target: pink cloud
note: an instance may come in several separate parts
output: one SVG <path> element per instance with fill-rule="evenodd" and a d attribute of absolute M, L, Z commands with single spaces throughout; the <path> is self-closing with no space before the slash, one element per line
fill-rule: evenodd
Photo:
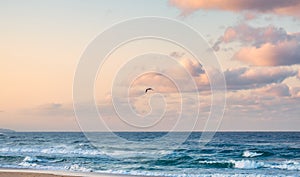
<path fill-rule="evenodd" d="M 258 47 L 266 43 L 270 43 L 274 44 L 282 41 L 296 39 L 296 40 L 300 38 L 300 34 L 296 33 L 290 34 L 286 32 L 283 28 L 277 28 L 273 26 L 270 25 L 266 27 L 261 27 L 255 28 L 248 25 L 244 23 L 242 23 L 235 26 L 229 27 L 226 29 L 224 33 L 214 45 L 216 47 L 217 47 L 222 43 L 239 42 L 243 44 L 244 45 L 252 45 Z"/>
<path fill-rule="evenodd" d="M 300 33 L 290 33 L 286 32 L 283 28 L 277 28 L 273 26 L 261 27 L 255 28 L 243 23 L 236 26 L 228 27 L 224 33 L 214 45 L 213 47 L 216 51 L 220 49 L 220 45 L 234 42 L 238 42 L 242 44 L 242 48 L 235 54 L 233 58 L 240 61 L 248 63 L 252 65 L 263 66 L 268 66 L 289 65 L 300 64 L 300 53 L 298 52 L 300 48 Z"/>
<path fill-rule="evenodd" d="M 300 87 L 294 87 L 291 89 L 291 93 L 293 97 L 300 98 Z"/>
<path fill-rule="evenodd" d="M 297 78 L 300 79 L 300 70 L 298 70 Z"/>
<path fill-rule="evenodd" d="M 270 66 L 287 65 L 300 64 L 300 45 L 298 41 L 294 40 L 290 41 L 283 41 L 276 44 L 268 43 L 264 44 L 260 47 L 250 46 L 252 47 L 244 47 L 239 50 L 234 56 L 233 58 L 237 60 L 258 66 Z"/>
<path fill-rule="evenodd" d="M 244 90 L 261 88 L 271 84 L 280 84 L 286 79 L 290 77 L 297 77 L 298 71 L 289 67 L 240 67 L 240 68 L 227 69 L 224 73 L 228 90 Z M 143 95 L 143 89 L 150 86 L 154 88 L 156 92 L 165 93 L 175 93 L 179 91 L 176 87 L 176 84 L 180 84 L 184 89 L 180 91 L 186 92 L 197 91 L 208 91 L 210 88 L 210 83 L 206 73 L 195 75 L 192 78 L 184 77 L 180 74 L 180 70 L 173 69 L 168 72 L 179 72 L 179 73 L 172 75 L 177 78 L 172 78 L 176 83 L 175 83 L 164 76 L 160 74 L 154 73 L 150 73 L 142 76 L 137 79 L 132 85 L 132 95 Z M 192 85 L 186 84 L 189 83 L 186 79 L 193 79 L 198 87 L 196 88 Z M 190 69 L 188 66 L 187 70 L 195 71 L 195 68 Z M 201 68 L 198 64 L 197 67 Z M 194 66 L 196 65 L 188 65 L 190 66 Z"/>
<path fill-rule="evenodd" d="M 201 64 L 198 62 L 197 61 L 185 58 L 181 59 L 180 58 L 179 63 L 193 76 L 199 76 L 199 75 L 204 73 L 204 71 Z"/>
<path fill-rule="evenodd" d="M 258 94 L 266 96 L 279 97 L 286 97 L 291 96 L 290 90 L 288 86 L 286 84 L 282 84 L 282 83 L 280 84 L 275 84 L 267 85 L 266 87 L 260 88 L 256 90 L 252 93 L 257 94 Z"/>
<path fill-rule="evenodd" d="M 150 73 L 143 75 L 136 80 L 132 85 L 132 90 L 133 95 L 142 95 L 145 88 L 149 87 L 153 87 L 157 92 L 166 93 L 173 93 L 178 92 L 176 85 L 177 84 L 181 85 L 182 90 L 180 90 L 184 92 L 199 91 L 208 91 L 210 88 L 210 84 L 209 79 L 203 68 L 201 64 L 193 60 L 185 58 L 178 59 L 178 61 L 183 67 L 183 68 L 178 65 L 171 68 L 165 72 L 173 76 L 174 82 L 163 75 L 158 73 Z M 298 75 L 298 71 L 292 68 L 288 67 L 242 67 L 225 70 L 224 75 L 226 80 L 227 88 L 230 90 L 241 90 L 261 88 L 266 86 L 270 84 L 277 84 L 281 83 L 286 79 L 290 77 L 295 77 Z M 188 79 L 193 79 L 196 84 L 197 88 L 194 87 L 194 85 L 189 85 Z M 186 71 L 191 74 L 192 78 L 186 76 Z M 270 62 L 265 65 L 270 65 Z"/>
<path fill-rule="evenodd" d="M 251 12 L 246 12 L 244 15 L 244 19 L 247 20 L 252 20 L 256 18 L 257 16 L 255 13 Z"/>
<path fill-rule="evenodd" d="M 180 91 L 187 92 L 196 91 L 197 89 L 204 90 L 209 89 L 209 81 L 205 72 L 201 64 L 197 60 L 185 58 L 177 58 L 178 65 L 173 66 L 164 71 L 168 75 L 159 74 L 161 73 L 147 73 L 137 78 L 131 85 L 130 92 L 131 96 L 144 95 L 144 89 L 148 87 L 152 87 L 156 93 L 173 93 L 178 92 L 176 84 L 182 89 L 184 89 Z M 193 79 L 196 85 L 191 85 L 191 79 Z M 171 77 L 174 78 L 167 78 L 167 75 Z M 177 52 L 172 52 L 175 53 Z"/>
<path fill-rule="evenodd" d="M 205 90 L 209 89 L 209 80 L 205 71 L 203 67 L 198 61 L 186 58 L 183 58 L 179 59 L 179 62 L 183 67 L 193 78 L 198 88 L 198 90 Z M 181 68 L 176 67 L 169 71 L 179 73 L 183 72 L 181 70 Z M 183 73 L 179 76 L 183 77 L 181 81 L 182 82 L 184 83 L 186 79 L 190 79 L 188 78 L 186 78 L 186 74 L 183 74 Z M 185 90 L 190 91 L 192 90 L 192 88 L 188 88 Z"/>
<path fill-rule="evenodd" d="M 228 1 L 220 0 L 209 0 L 211 1 L 203 0 L 169 0 L 170 4 L 182 10 L 182 15 L 187 15 L 197 10 L 219 10 L 236 12 L 245 11 L 253 11 L 261 13 L 271 13 L 279 15 L 287 15 L 296 17 L 300 17 L 300 0 L 288 0 L 290 1 L 284 0 L 232 0 Z"/>
<path fill-rule="evenodd" d="M 225 32 L 222 40 L 226 43 L 230 42 L 237 38 L 238 34 L 236 30 L 235 29 L 230 27 L 231 28 L 227 28 Z"/>

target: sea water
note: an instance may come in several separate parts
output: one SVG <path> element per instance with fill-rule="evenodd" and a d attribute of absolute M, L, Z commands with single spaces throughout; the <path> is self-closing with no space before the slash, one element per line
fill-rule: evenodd
<path fill-rule="evenodd" d="M 16 132 L 14 133 L 0 133 L 0 168 L 38 169 L 45 170 L 57 170 L 82 172 L 103 173 L 124 174 L 150 176 L 263 176 L 300 176 L 300 132 L 218 132 L 209 143 L 202 147 L 199 141 L 202 132 L 194 132 L 182 143 L 175 146 L 166 143 L 152 140 L 165 136 L 168 132 L 120 132 L 115 134 L 128 142 L 122 144 L 116 139 L 112 138 L 110 133 L 93 133 L 99 138 L 97 146 L 92 142 L 82 133 L 53 132 L 49 133 L 41 132 Z M 150 147 L 142 144 L 152 142 Z M 181 133 L 177 133 L 179 137 Z"/>

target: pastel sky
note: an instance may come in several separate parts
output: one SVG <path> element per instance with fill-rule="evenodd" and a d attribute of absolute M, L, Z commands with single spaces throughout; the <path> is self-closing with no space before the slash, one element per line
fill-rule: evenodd
<path fill-rule="evenodd" d="M 249 131 L 254 130 L 271 131 L 300 131 L 300 0 L 231 0 L 230 2 L 222 0 L 154 0 L 150 1 L 144 0 L 101 1 L 95 0 L 84 1 L 80 0 L 26 0 L 1 0 L 0 6 L 0 128 L 7 128 L 19 131 L 80 131 L 73 109 L 73 81 L 75 72 L 82 53 L 90 42 L 100 33 L 114 24 L 132 18 L 147 16 L 154 16 L 165 17 L 178 20 L 192 27 L 199 32 L 211 47 L 218 58 L 226 80 L 227 88 L 226 96 L 227 100 L 223 119 L 218 130 L 223 131 Z M 131 71 L 134 67 L 120 69 L 122 62 L 139 54 L 151 50 L 166 53 L 178 62 L 177 66 L 164 65 L 166 73 L 170 73 L 182 84 L 188 83 L 182 69 L 190 74 L 197 85 L 197 90 L 188 85 L 183 89 L 184 98 L 191 112 L 196 109 L 200 109 L 199 120 L 194 130 L 202 131 L 209 111 L 211 96 L 209 83 L 204 66 L 196 61 L 187 51 L 173 44 L 163 41 L 150 39 L 141 41 L 135 41 L 122 46 L 108 57 L 111 62 L 107 62 L 99 72 L 95 85 L 95 98 L 104 120 L 108 123 L 112 130 L 136 130 L 118 120 L 117 114 L 112 108 L 112 97 L 118 97 L 122 92 L 124 85 L 129 84 L 124 76 Z M 180 111 L 180 98 L 175 84 L 169 79 L 157 73 L 149 73 L 142 75 L 131 83 L 128 96 L 133 110 L 140 116 L 145 116 L 151 109 L 148 104 L 149 97 L 144 95 L 144 89 L 149 86 L 155 88 L 155 92 L 164 97 L 167 104 L 164 108 L 166 111 L 165 118 L 151 130 L 167 130 L 174 124 L 174 119 Z M 149 61 L 149 66 L 154 58 L 140 56 L 140 60 Z M 113 83 L 114 74 L 119 72 L 118 83 Z M 200 99 L 200 103 L 195 105 L 191 100 L 196 97 Z M 160 104 L 151 104 L 153 110 L 159 109 Z M 113 84 L 117 94 L 112 96 L 111 88 Z M 185 122 L 191 121 L 187 115 Z"/>

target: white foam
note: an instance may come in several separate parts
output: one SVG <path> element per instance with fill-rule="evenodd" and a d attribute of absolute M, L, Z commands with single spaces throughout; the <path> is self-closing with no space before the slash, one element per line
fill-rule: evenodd
<path fill-rule="evenodd" d="M 244 174 L 217 174 L 209 175 L 206 177 L 210 176 L 208 177 L 274 177 L 273 175 L 269 175 L 257 174 L 246 174 L 242 173 Z"/>
<path fill-rule="evenodd" d="M 238 161 L 233 160 L 229 161 L 234 164 L 234 168 L 245 169 L 255 169 L 263 166 L 264 164 L 263 162 L 259 162 L 248 160 L 242 160 Z"/>
<path fill-rule="evenodd" d="M 250 156 L 250 158 L 253 157 L 260 156 L 264 154 L 262 153 L 251 152 L 247 150 L 248 151 L 244 151 L 242 156 L 245 157 L 249 158 Z"/>
<path fill-rule="evenodd" d="M 32 148 L 27 148 L 21 147 L 23 148 L 18 148 L 4 147 L 5 148 L 0 148 L 0 152 L 5 153 L 29 153 L 40 152 L 36 149 Z"/>
<path fill-rule="evenodd" d="M 65 169 L 72 171 L 87 172 L 92 172 L 93 170 L 89 168 L 86 168 L 78 165 L 78 164 L 74 164 L 70 166 L 66 166 Z"/>
<path fill-rule="evenodd" d="M 97 150 L 88 150 L 78 149 L 74 149 L 63 147 L 54 147 L 50 148 L 42 149 L 41 152 L 45 154 L 67 154 L 80 155 L 93 156 L 98 155 L 102 155 L 104 154 Z"/>
<path fill-rule="evenodd" d="M 220 174 L 221 173 L 207 174 L 191 174 L 183 173 L 185 174 L 179 173 L 170 173 L 158 172 L 140 171 L 135 171 L 117 170 L 108 170 L 104 171 L 99 171 L 99 172 L 107 174 L 125 175 L 142 176 L 156 176 L 175 177 L 247 177 L 272 177 L 275 175 L 256 174 L 241 173 L 241 174 L 238 173 L 234 174 L 228 174 L 224 173 Z"/>
<path fill-rule="evenodd" d="M 18 165 L 23 167 L 30 168 L 34 167 L 35 168 L 40 168 L 40 166 L 39 165 L 35 163 L 25 162 L 24 161 L 18 164 Z"/>
<path fill-rule="evenodd" d="M 300 171 L 300 163 L 295 161 L 293 161 L 289 160 L 291 161 L 286 161 L 276 164 L 266 165 L 266 167 L 271 168 L 277 169 L 288 170 L 295 170 Z"/>
<path fill-rule="evenodd" d="M 54 146 L 52 147 L 45 148 L 37 147 L 19 147 L 21 148 L 15 147 L 4 147 L 0 148 L 0 153 L 9 154 L 24 154 L 24 153 L 28 154 L 28 153 L 37 155 L 44 154 L 50 155 L 54 154 L 71 155 L 79 155 L 88 156 L 105 155 L 105 154 L 97 149 L 76 149 L 72 147 L 62 146 Z"/>
<path fill-rule="evenodd" d="M 296 161 L 292 161 L 274 162 L 260 162 L 249 160 L 242 160 L 238 161 L 233 160 L 229 161 L 234 164 L 234 168 L 245 169 L 250 169 L 265 168 L 269 168 L 285 170 L 293 170 L 300 171 L 300 163 Z"/>
<path fill-rule="evenodd" d="M 23 160 L 23 162 L 40 162 L 43 160 L 38 159 L 35 157 L 26 156 Z"/>

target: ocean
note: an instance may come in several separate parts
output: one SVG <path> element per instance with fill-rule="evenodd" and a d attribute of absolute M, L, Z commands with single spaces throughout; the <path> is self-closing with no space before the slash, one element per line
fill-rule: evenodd
<path fill-rule="evenodd" d="M 169 143 L 156 143 L 154 140 L 151 146 L 144 146 L 143 143 L 149 143 L 155 138 L 164 136 L 167 132 L 119 132 L 115 134 L 125 139 L 127 143 L 121 143 L 113 138 L 109 133 L 91 133 L 95 136 L 99 137 L 96 148 L 86 137 L 83 133 L 76 132 L 72 133 L 66 132 L 13 132 L 11 133 L 0 133 L 0 168 L 34 169 L 43 170 L 56 170 L 82 172 L 122 174 L 150 176 L 172 176 L 176 177 L 183 176 L 251 176 L 300 176 L 300 132 L 220 132 L 216 133 L 212 140 L 204 146 L 200 146 L 199 141 L 202 132 L 194 132 L 181 144 L 174 146 Z M 177 132 L 178 136 L 182 133 Z"/>

